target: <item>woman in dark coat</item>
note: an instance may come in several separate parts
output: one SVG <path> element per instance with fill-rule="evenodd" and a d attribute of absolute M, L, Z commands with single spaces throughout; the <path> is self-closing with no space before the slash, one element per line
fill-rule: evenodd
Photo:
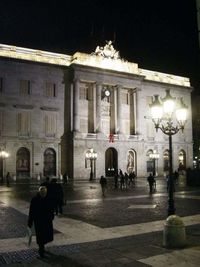
<path fill-rule="evenodd" d="M 36 235 L 36 241 L 39 247 L 39 256 L 44 257 L 45 248 L 45 244 L 49 242 L 53 241 L 53 224 L 54 214 L 52 202 L 50 200 L 47 196 L 47 188 L 44 186 L 40 186 L 39 191 L 36 196 L 33 197 L 31 201 L 29 212 L 28 225 L 29 228 L 31 228 L 34 222 L 35 231 Z"/>

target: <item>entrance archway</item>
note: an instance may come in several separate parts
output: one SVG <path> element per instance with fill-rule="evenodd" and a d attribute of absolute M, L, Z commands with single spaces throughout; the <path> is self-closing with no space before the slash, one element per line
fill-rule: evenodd
<path fill-rule="evenodd" d="M 30 153 L 28 149 L 24 147 L 22 147 L 17 151 L 16 158 L 16 174 L 17 178 L 26 178 L 30 177 Z"/>
<path fill-rule="evenodd" d="M 44 176 L 56 176 L 56 154 L 55 150 L 51 148 L 47 148 L 44 153 L 44 170 L 43 172 Z"/>
<path fill-rule="evenodd" d="M 105 153 L 105 173 L 107 177 L 112 177 L 117 172 L 118 168 L 118 154 L 115 148 L 108 148 Z"/>

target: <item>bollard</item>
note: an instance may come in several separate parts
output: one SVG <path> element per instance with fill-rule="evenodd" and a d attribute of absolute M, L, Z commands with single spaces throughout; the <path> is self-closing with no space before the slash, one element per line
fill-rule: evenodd
<path fill-rule="evenodd" d="M 179 216 L 175 215 L 170 215 L 166 220 L 166 221 L 164 225 L 163 238 L 163 246 L 167 248 L 183 248 L 186 244 L 186 239 L 185 228 L 184 224 L 182 220 Z"/>

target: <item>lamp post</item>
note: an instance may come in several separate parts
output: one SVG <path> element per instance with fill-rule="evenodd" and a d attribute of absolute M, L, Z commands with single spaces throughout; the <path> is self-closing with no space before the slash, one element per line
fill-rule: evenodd
<path fill-rule="evenodd" d="M 1 174 L 0 172 L 1 179 L 1 183 L 3 183 L 4 171 L 4 159 L 8 158 L 9 155 L 6 151 L 2 150 L 0 152 L 0 162 L 1 162 L 0 166 Z"/>
<path fill-rule="evenodd" d="M 86 159 L 89 159 L 90 161 L 90 178 L 89 180 L 91 181 L 96 178 L 96 167 L 97 151 L 96 153 L 92 147 L 91 149 L 89 149 L 86 153 Z"/>
<path fill-rule="evenodd" d="M 150 154 L 149 157 L 152 161 L 153 159 L 154 171 L 154 175 L 157 176 L 158 176 L 158 164 L 159 154 L 155 151 L 157 150 L 153 150 L 153 153 Z M 157 160 L 157 165 L 156 163 Z"/>
<path fill-rule="evenodd" d="M 173 193 L 174 187 L 173 182 L 172 155 L 172 136 L 176 134 L 180 130 L 184 131 L 184 127 L 186 122 L 187 112 L 187 108 L 185 104 L 183 103 L 183 99 L 181 98 L 177 107 L 175 107 L 175 98 L 171 96 L 170 91 L 171 90 L 166 90 L 166 95 L 165 97 L 161 99 L 158 95 L 154 95 L 153 102 L 150 106 L 151 110 L 152 119 L 154 123 L 157 132 L 159 128 L 164 134 L 168 135 L 169 139 L 169 180 L 168 203 L 168 215 L 172 215 L 175 214 L 174 198 Z M 175 126 L 174 125 L 174 121 L 175 117 L 177 122 Z M 174 116 L 175 112 L 176 116 Z"/>

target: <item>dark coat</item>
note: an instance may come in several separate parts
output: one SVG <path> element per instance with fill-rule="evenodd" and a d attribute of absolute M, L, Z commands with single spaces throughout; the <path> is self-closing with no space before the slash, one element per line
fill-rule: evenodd
<path fill-rule="evenodd" d="M 45 244 L 49 242 L 53 241 L 53 224 L 54 214 L 52 202 L 50 201 L 48 197 L 41 197 L 38 193 L 36 196 L 32 198 L 29 211 L 28 226 L 31 228 L 34 222 L 34 225 L 36 234 L 36 238 L 37 244 Z"/>
<path fill-rule="evenodd" d="M 105 177 L 101 176 L 100 181 L 100 183 L 102 187 L 106 187 L 107 185 L 107 181 Z"/>
<path fill-rule="evenodd" d="M 149 185 L 153 185 L 155 181 L 155 180 L 154 176 L 150 175 L 149 175 L 147 179 L 149 183 Z"/>

